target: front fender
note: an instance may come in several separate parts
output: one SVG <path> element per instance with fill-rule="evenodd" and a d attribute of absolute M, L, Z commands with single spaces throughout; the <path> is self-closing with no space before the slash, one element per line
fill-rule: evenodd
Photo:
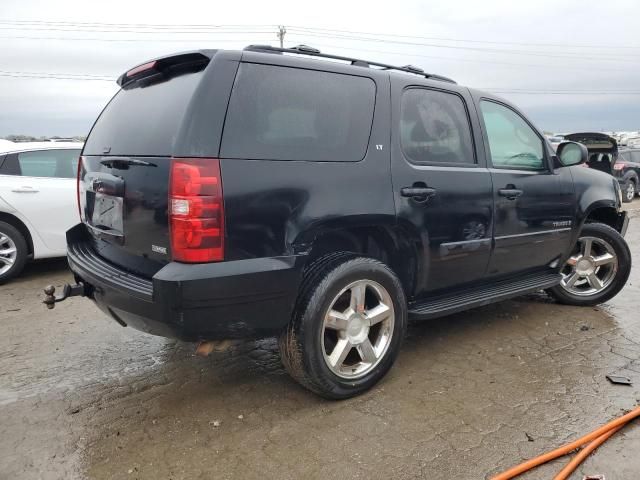
<path fill-rule="evenodd" d="M 571 171 L 574 182 L 576 198 L 576 226 L 581 228 L 584 223 L 591 213 L 598 209 L 606 208 L 611 209 L 615 212 L 619 212 L 621 204 L 617 191 L 618 185 L 618 181 L 610 175 L 603 172 L 581 167 L 573 167 Z"/>

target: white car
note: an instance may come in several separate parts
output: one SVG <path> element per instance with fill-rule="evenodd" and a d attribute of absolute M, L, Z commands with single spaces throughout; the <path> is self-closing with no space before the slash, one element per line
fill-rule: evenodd
<path fill-rule="evenodd" d="M 79 221 L 76 197 L 76 179 L 79 156 L 82 148 L 82 143 L 43 142 L 39 143 L 21 143 L 1 142 L 0 147 L 0 284 L 20 273 L 27 260 L 62 256 L 66 255 L 66 243 L 65 232 Z"/>

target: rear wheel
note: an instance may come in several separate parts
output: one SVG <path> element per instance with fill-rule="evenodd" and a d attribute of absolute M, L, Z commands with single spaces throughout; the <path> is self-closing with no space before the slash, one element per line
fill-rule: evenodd
<path fill-rule="evenodd" d="M 290 324 L 279 340 L 284 365 L 293 378 L 310 390 L 326 398 L 341 399 L 358 395 L 375 385 L 390 369 L 397 356 L 406 330 L 407 312 L 405 296 L 398 278 L 388 266 L 374 259 L 333 254 L 315 262 L 312 268 L 307 271 L 296 309 Z"/>
<path fill-rule="evenodd" d="M 629 179 L 623 186 L 622 191 L 623 189 L 623 200 L 626 204 L 627 203 L 631 202 L 634 198 L 636 194 L 636 183 L 631 179 Z"/>
<path fill-rule="evenodd" d="M 21 272 L 26 262 L 28 252 L 28 248 L 25 240 L 21 233 L 13 226 L 4 222 L 0 222 L 0 283 L 4 283 Z"/>
<path fill-rule="evenodd" d="M 561 271 L 562 279 L 559 285 L 548 290 L 549 293 L 562 303 L 574 305 L 593 305 L 604 302 L 615 296 L 624 286 L 629 276 L 631 268 L 631 257 L 628 245 L 622 236 L 615 230 L 607 225 L 595 223 L 585 225 L 582 230 L 580 236 L 572 254 Z"/>

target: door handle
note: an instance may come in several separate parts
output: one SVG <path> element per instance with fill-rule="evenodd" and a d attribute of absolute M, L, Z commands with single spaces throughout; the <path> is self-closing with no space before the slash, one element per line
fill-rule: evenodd
<path fill-rule="evenodd" d="M 40 191 L 31 187 L 27 186 L 23 186 L 18 188 L 12 189 L 12 192 L 17 193 L 37 193 Z"/>
<path fill-rule="evenodd" d="M 515 200 L 515 199 L 523 194 L 523 191 L 519 189 L 511 188 L 505 188 L 498 190 L 498 194 L 501 196 L 505 197 L 510 200 Z"/>
<path fill-rule="evenodd" d="M 403 187 L 400 192 L 402 197 L 407 197 L 416 199 L 416 201 L 425 201 L 432 197 L 436 195 L 436 189 L 429 187 Z"/>

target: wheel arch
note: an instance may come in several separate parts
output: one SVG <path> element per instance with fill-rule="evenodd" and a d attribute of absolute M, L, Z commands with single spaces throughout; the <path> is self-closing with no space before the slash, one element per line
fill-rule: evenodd
<path fill-rule="evenodd" d="M 638 177 L 638 173 L 634 170 L 630 170 L 630 171 L 626 173 L 623 180 L 624 182 L 629 181 L 633 181 L 636 185 L 637 187 L 639 181 Z"/>
<path fill-rule="evenodd" d="M 0 221 L 7 223 L 13 226 L 22 234 L 26 241 L 28 248 L 28 254 L 32 256 L 34 255 L 34 246 L 33 239 L 31 233 L 29 229 L 24 222 L 17 217 L 11 214 L 4 212 L 0 212 Z"/>
<path fill-rule="evenodd" d="M 587 223 L 603 223 L 613 228 L 617 231 L 620 232 L 622 228 L 622 217 L 616 208 L 607 202 L 604 202 L 595 204 L 586 212 L 581 228 Z"/>
<path fill-rule="evenodd" d="M 308 255 L 308 265 L 315 259 L 328 253 L 340 251 L 350 252 L 360 255 L 376 259 L 386 264 L 396 273 L 408 297 L 413 293 L 417 277 L 420 273 L 418 266 L 422 264 L 418 259 L 418 250 L 411 234 L 396 224 L 393 217 L 393 221 L 365 223 L 349 226 L 342 223 L 335 224 L 329 223 L 314 232 L 311 236 L 307 235 Z"/>

